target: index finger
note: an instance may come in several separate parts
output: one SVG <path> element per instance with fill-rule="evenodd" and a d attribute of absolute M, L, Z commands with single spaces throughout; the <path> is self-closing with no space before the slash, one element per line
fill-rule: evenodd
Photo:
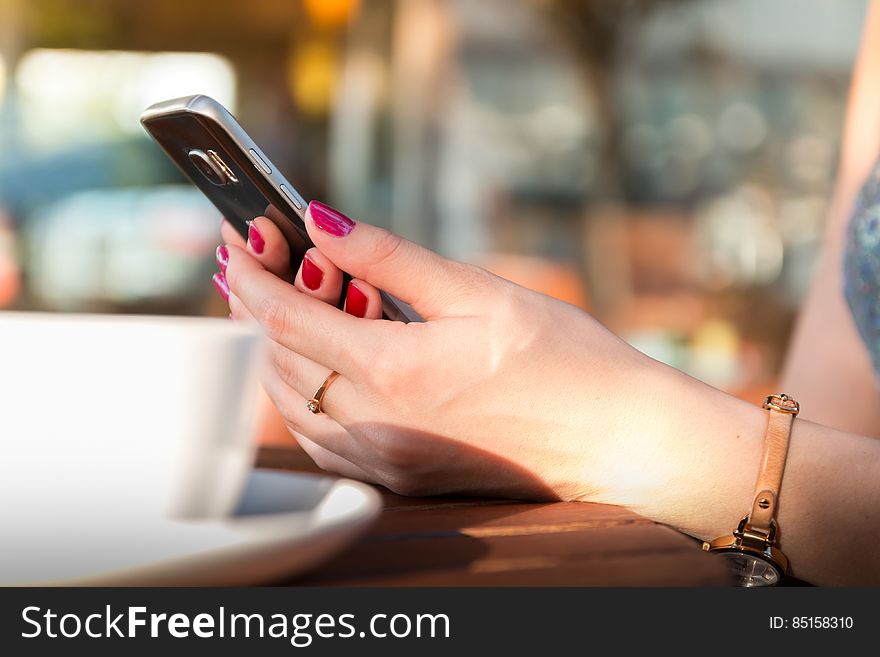
<path fill-rule="evenodd" d="M 371 339 L 373 322 L 356 318 L 318 299 L 306 295 L 265 269 L 246 251 L 233 245 L 228 245 L 229 256 L 226 277 L 234 298 L 244 306 L 262 327 L 267 337 L 287 348 L 344 375 L 352 373 L 364 359 L 368 359 L 373 344 Z"/>

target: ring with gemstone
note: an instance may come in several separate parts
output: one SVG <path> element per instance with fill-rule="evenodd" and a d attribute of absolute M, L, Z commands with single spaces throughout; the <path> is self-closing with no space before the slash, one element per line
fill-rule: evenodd
<path fill-rule="evenodd" d="M 339 375 L 339 373 L 334 370 L 329 374 L 310 400 L 307 403 L 307 407 L 310 412 L 317 415 L 323 413 L 322 402 L 326 391 Z"/>

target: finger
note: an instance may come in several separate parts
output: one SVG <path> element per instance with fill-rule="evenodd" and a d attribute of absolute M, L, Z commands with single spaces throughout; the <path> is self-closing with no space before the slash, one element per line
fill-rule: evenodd
<path fill-rule="evenodd" d="M 324 255 L 354 278 L 360 278 L 408 303 L 425 319 L 469 309 L 463 306 L 463 302 L 476 297 L 469 289 L 482 280 L 489 280 L 490 275 L 476 268 L 446 259 L 431 251 L 406 240 L 386 230 L 361 222 L 357 223 L 339 212 L 321 203 L 314 201 L 309 204 L 305 222 L 310 237 Z"/>
<path fill-rule="evenodd" d="M 215 253 L 215 258 L 221 274 L 225 274 L 228 263 L 228 251 L 225 242 L 245 249 L 246 244 L 245 240 L 231 223 L 224 218 L 221 222 L 220 228 L 221 236 L 224 242 L 217 247 Z M 220 291 L 215 280 L 215 287 Z"/>
<path fill-rule="evenodd" d="M 225 277 L 225 267 L 221 266 L 221 271 L 214 274 L 212 280 L 216 291 L 227 303 L 229 307 L 229 318 L 236 321 L 250 321 L 256 323 L 255 319 L 247 309 L 231 292 Z"/>
<path fill-rule="evenodd" d="M 217 293 L 223 300 L 228 302 L 230 298 L 230 291 L 227 279 L 226 279 L 224 270 L 221 266 L 221 271 L 220 271 L 212 275 L 212 283 Z"/>
<path fill-rule="evenodd" d="M 288 243 L 278 227 L 264 215 L 256 218 L 249 224 L 248 231 L 247 250 L 269 271 L 285 281 L 291 281 L 293 277 Z"/>
<path fill-rule="evenodd" d="M 379 322 L 365 323 L 317 299 L 311 298 L 267 271 L 245 251 L 229 244 L 229 263 L 225 278 L 233 294 L 252 314 L 269 338 L 293 351 L 344 375 L 362 372 L 365 364 L 378 358 L 378 343 L 373 327 Z"/>
<path fill-rule="evenodd" d="M 305 294 L 321 300 L 332 305 L 337 305 L 340 298 L 342 285 L 342 272 L 328 259 L 316 249 L 312 248 L 307 251 L 300 266 L 294 281 L 295 286 Z"/>
<path fill-rule="evenodd" d="M 230 318 L 236 321 L 245 322 L 252 322 L 257 323 L 255 319 L 240 300 L 231 292 L 227 301 L 230 309 Z"/>
<path fill-rule="evenodd" d="M 300 446 L 321 469 L 338 474 L 342 476 L 372 483 L 378 483 L 376 480 L 355 464 L 326 449 L 301 433 L 291 430 L 291 434 Z"/>
<path fill-rule="evenodd" d="M 270 399 L 284 419 L 285 423 L 291 430 L 307 436 L 323 448 L 334 453 L 351 462 L 355 461 L 360 451 L 350 434 L 332 416 L 325 414 L 315 414 L 308 410 L 306 398 L 283 380 L 282 376 L 271 367 L 264 369 L 261 378 L 263 387 Z M 335 388 L 335 383 L 327 392 Z"/>
<path fill-rule="evenodd" d="M 361 318 L 374 319 L 380 319 L 382 316 L 382 304 L 379 290 L 365 281 L 358 279 L 353 279 L 347 287 L 344 309 L 350 315 Z"/>
<path fill-rule="evenodd" d="M 284 387 L 275 376 L 271 383 L 264 382 L 264 387 L 270 399 L 279 411 L 291 435 L 320 468 L 346 476 L 372 482 L 373 478 L 357 465 L 328 449 L 325 445 L 340 442 L 348 435 L 342 427 L 331 421 L 318 424 L 312 419 L 316 416 L 299 418 L 299 411 L 305 403 L 295 391 Z M 305 425 L 315 425 L 308 427 L 308 436 L 301 427 Z"/>
<path fill-rule="evenodd" d="M 312 399 L 331 373 L 331 370 L 287 349 L 276 343 L 270 343 L 264 352 L 268 360 L 268 364 L 286 386 L 297 392 L 305 400 Z M 336 378 L 326 390 L 322 402 L 322 409 L 324 414 L 343 424 L 350 416 L 349 409 L 355 401 L 354 392 L 349 381 L 341 376 Z"/>
<path fill-rule="evenodd" d="M 221 221 L 220 230 L 223 241 L 244 248 L 246 244 L 246 240 L 238 230 L 225 218 Z"/>

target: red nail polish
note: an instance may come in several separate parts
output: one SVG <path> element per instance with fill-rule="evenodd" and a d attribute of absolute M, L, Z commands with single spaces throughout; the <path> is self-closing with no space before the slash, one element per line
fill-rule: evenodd
<path fill-rule="evenodd" d="M 345 311 L 353 316 L 362 318 L 365 316 L 367 308 L 367 296 L 351 281 L 348 286 L 345 305 Z"/>
<path fill-rule="evenodd" d="M 314 224 L 322 231 L 334 237 L 343 237 L 349 235 L 356 225 L 354 221 L 336 210 L 318 201 L 312 201 L 309 205 L 310 215 Z"/>
<path fill-rule="evenodd" d="M 220 272 L 213 274 L 212 281 L 218 292 L 224 300 L 228 301 L 230 292 L 229 286 L 224 274 Z"/>
<path fill-rule="evenodd" d="M 321 285 L 323 278 L 323 272 L 307 254 L 302 260 L 301 274 L 303 283 L 309 290 L 317 290 Z"/>
<path fill-rule="evenodd" d="M 248 228 L 248 243 L 256 254 L 262 254 L 265 247 L 265 240 L 255 225 L 251 223 Z"/>
<path fill-rule="evenodd" d="M 224 245 L 219 245 L 216 250 L 216 260 L 221 272 L 225 274 L 228 265 L 229 255 L 228 248 Z"/>

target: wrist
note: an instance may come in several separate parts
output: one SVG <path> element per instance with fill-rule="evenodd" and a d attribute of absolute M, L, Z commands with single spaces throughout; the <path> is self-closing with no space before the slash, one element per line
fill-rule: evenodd
<path fill-rule="evenodd" d="M 604 483 L 599 489 L 604 501 L 626 507 L 640 514 L 704 539 L 726 532 L 736 525 L 750 505 L 766 427 L 766 411 L 755 405 L 737 399 L 664 365 L 655 362 L 655 366 L 641 373 L 636 384 L 641 392 L 628 422 L 629 428 L 623 441 L 612 441 L 607 458 Z"/>

